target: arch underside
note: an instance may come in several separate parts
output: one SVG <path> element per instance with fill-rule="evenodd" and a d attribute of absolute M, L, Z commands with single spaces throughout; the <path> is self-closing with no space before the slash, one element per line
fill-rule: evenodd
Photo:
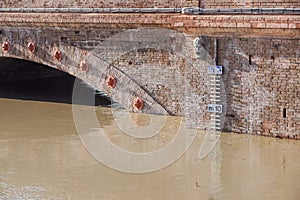
<path fill-rule="evenodd" d="M 132 80 L 124 75 L 120 71 L 108 66 L 106 67 L 105 71 L 109 72 L 109 74 L 101 71 L 96 71 L 92 74 L 87 75 L 78 68 L 76 67 L 68 67 L 60 65 L 61 64 L 56 65 L 50 64 L 46 62 L 40 62 L 40 64 L 46 65 L 53 68 L 67 73 L 80 79 L 92 87 L 105 93 L 115 101 L 119 103 L 124 106 L 127 110 L 133 111 L 133 107 L 129 104 L 138 96 L 142 96 L 145 102 L 145 112 L 148 112 L 158 114 L 168 114 L 163 108 L 158 105 L 155 106 L 155 101 L 139 86 Z M 118 87 L 114 88 L 114 91 L 106 85 L 106 80 L 109 75 L 113 75 L 118 81 Z M 23 59 L 22 57 L 11 55 L 2 57 L 6 57 L 19 59 Z M 35 59 L 28 59 L 28 61 L 35 62 Z M 127 98 L 128 100 L 127 102 L 122 99 Z"/>
<path fill-rule="evenodd" d="M 85 50 L 66 44 L 62 42 L 54 44 L 48 45 L 44 43 L 47 39 L 43 40 L 30 37 L 30 39 L 35 41 L 37 48 L 33 55 L 26 48 L 27 38 L 23 38 L 19 37 L 18 40 L 10 40 L 12 44 L 9 53 L 0 52 L 0 57 L 6 57 L 26 60 L 42 64 L 67 73 L 78 78 L 79 78 L 92 87 L 107 94 L 115 101 L 119 103 L 129 110 L 134 111 L 132 104 L 133 100 L 138 96 L 142 97 L 145 104 L 143 112 L 159 114 L 167 114 L 167 111 L 158 103 L 143 89 L 133 80 L 124 73 L 108 63 L 90 54 Z M 113 90 L 106 85 L 106 80 L 109 75 L 114 76 L 118 81 L 117 85 Z M 63 57 L 60 62 L 53 59 L 53 47 L 55 48 L 56 45 L 63 53 Z M 84 60 L 88 63 L 89 68 L 88 72 L 85 72 L 80 69 L 80 62 Z"/>
<path fill-rule="evenodd" d="M 88 85 L 83 81 L 69 74 L 48 66 L 26 60 L 7 57 L 0 57 L 0 97 L 4 98 L 26 100 L 42 101 L 58 103 L 64 103 L 71 104 L 73 103 L 83 105 L 92 105 L 99 106 L 97 105 L 120 107 L 119 105 L 114 102 L 106 95 L 100 91 L 98 91 Z M 90 96 L 94 99 L 93 102 L 89 102 L 85 99 L 75 100 L 72 96 L 74 88 L 81 92 L 80 93 L 81 96 Z M 75 88 L 75 82 L 78 83 Z"/>

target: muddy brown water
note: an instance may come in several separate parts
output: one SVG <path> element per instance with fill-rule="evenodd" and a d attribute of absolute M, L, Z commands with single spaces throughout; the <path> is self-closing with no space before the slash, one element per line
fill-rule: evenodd
<path fill-rule="evenodd" d="M 161 200 L 211 200 L 215 199 L 234 200 L 300 200 L 300 141 L 285 140 L 247 135 L 241 135 L 226 133 L 222 133 L 219 142 L 209 156 L 202 160 L 198 158 L 199 147 L 204 139 L 204 132 L 199 132 L 194 142 L 184 155 L 171 165 L 155 172 L 140 174 L 125 173 L 107 167 L 93 157 L 86 149 L 79 137 L 75 128 L 72 113 L 72 106 L 69 104 L 0 99 L 0 200 L 55 200 L 82 199 L 95 200 L 102 199 L 115 200 L 119 199 L 130 200 Z M 171 140 L 179 125 L 180 121 L 178 117 L 166 117 L 170 125 L 163 130 L 160 136 L 146 144 L 145 139 L 138 139 L 132 140 L 121 131 L 114 121 L 111 108 L 97 107 L 97 118 L 113 143 L 125 149 L 136 152 L 151 150 L 163 146 Z M 131 119 L 138 124 L 149 124 L 149 116 L 140 116 L 132 114 Z"/>

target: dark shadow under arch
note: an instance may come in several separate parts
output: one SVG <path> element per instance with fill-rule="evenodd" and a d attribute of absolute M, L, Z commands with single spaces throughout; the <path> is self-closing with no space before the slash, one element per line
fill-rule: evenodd
<path fill-rule="evenodd" d="M 34 62 L 14 58 L 0 57 L 0 98 L 4 98 L 39 101 L 62 103 L 72 104 L 72 93 L 73 87 L 76 77 L 62 71 Z M 83 82 L 82 80 L 82 86 L 81 90 L 85 95 L 95 94 L 95 105 L 109 106 L 113 103 L 110 98 L 106 96 L 101 92 L 97 91 Z M 77 102 L 81 104 L 85 104 L 85 102 Z"/>

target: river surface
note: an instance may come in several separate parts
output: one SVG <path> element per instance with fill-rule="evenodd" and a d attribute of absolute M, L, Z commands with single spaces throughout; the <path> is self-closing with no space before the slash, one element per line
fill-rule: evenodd
<path fill-rule="evenodd" d="M 26 100 L 0 99 L 0 200 L 92 200 L 97 199 L 120 200 L 214 200 L 218 199 L 231 200 L 300 200 L 300 141 L 285 140 L 247 135 L 241 135 L 226 133 L 222 133 L 219 141 L 212 152 L 204 159 L 198 159 L 199 148 L 204 139 L 205 132 L 198 132 L 196 138 L 189 149 L 174 163 L 158 171 L 138 174 L 122 172 L 111 168 L 101 163 L 91 155 L 81 141 L 74 124 L 71 104 L 42 102 Z M 99 123 L 109 138 L 115 145 L 133 152 L 145 152 L 162 147 L 169 142 L 177 131 L 181 120 L 177 117 L 170 117 L 156 116 L 156 118 L 162 117 L 167 121 L 166 125 L 155 139 L 132 139 L 121 131 L 115 121 L 112 112 L 113 108 L 97 107 L 96 112 Z M 130 114 L 134 123 L 141 125 L 149 123 L 151 116 L 135 114 Z"/>

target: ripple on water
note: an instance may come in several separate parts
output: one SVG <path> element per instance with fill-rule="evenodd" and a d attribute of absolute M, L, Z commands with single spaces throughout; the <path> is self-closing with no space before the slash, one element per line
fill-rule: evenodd
<path fill-rule="evenodd" d="M 62 198 L 44 198 L 43 195 L 46 191 L 47 193 L 47 189 L 41 186 L 34 186 L 30 185 L 26 186 L 19 186 L 8 184 L 9 183 L 0 182 L 0 200 L 62 200 Z"/>

